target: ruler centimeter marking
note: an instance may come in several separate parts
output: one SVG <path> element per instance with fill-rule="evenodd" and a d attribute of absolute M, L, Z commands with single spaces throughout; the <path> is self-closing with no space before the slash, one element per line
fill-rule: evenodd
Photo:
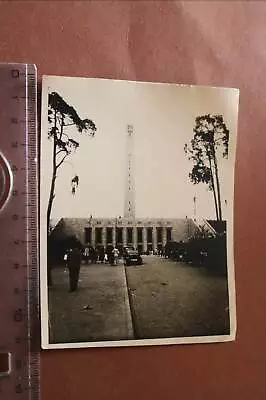
<path fill-rule="evenodd" d="M 37 147 L 38 143 L 37 134 L 37 86 L 36 69 L 34 65 L 24 64 L 0 64 L 0 157 L 2 161 L 0 168 L 2 176 L 0 180 L 0 224 L 1 228 L 0 249 L 0 289 L 2 302 L 0 304 L 0 352 L 10 353 L 10 370 L 0 381 L 0 397 L 4 400 L 36 400 L 40 399 L 39 376 L 40 371 L 39 358 L 39 286 L 38 263 L 38 212 Z"/>

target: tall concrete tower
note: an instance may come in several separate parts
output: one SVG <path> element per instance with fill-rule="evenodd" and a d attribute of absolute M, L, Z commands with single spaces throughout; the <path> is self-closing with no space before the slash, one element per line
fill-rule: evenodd
<path fill-rule="evenodd" d="M 134 134 L 133 125 L 127 125 L 126 151 L 126 173 L 125 194 L 124 217 L 132 219 L 135 219 L 135 186 L 134 165 L 134 159 L 133 155 L 134 143 Z"/>

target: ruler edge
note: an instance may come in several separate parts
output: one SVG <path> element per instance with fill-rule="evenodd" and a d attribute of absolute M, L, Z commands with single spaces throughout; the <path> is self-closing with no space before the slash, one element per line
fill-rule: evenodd
<path fill-rule="evenodd" d="M 27 157 L 27 184 L 29 184 L 29 176 L 31 176 L 31 170 L 30 166 L 32 162 L 35 167 L 32 173 L 32 177 L 34 180 L 34 194 L 28 190 L 28 199 L 27 204 L 30 204 L 32 200 L 29 199 L 29 194 L 33 195 L 34 201 L 33 208 L 35 207 L 34 219 L 35 221 L 35 241 L 30 247 L 35 249 L 34 254 L 31 250 L 32 259 L 35 255 L 35 264 L 29 259 L 29 241 L 27 244 L 27 250 L 28 266 L 27 270 L 28 276 L 28 295 L 27 299 L 28 317 L 29 324 L 28 327 L 29 340 L 28 365 L 28 378 L 30 398 L 36 400 L 40 398 L 40 332 L 41 328 L 40 323 L 40 269 L 39 238 L 40 214 L 39 209 L 40 173 L 39 135 L 38 112 L 38 81 L 37 68 L 36 64 L 25 64 L 27 92 L 26 99 L 27 108 L 26 112 L 29 113 L 30 104 L 32 107 L 32 112 L 34 116 L 34 134 L 29 137 L 29 133 L 31 122 L 27 115 L 27 144 L 33 142 L 33 147 L 34 151 L 32 155 L 35 158 Z M 32 75 L 33 79 L 32 93 L 34 97 L 32 104 L 29 97 L 29 88 L 31 88 L 30 81 Z M 32 314 L 35 315 L 34 323 L 38 321 L 37 327 L 32 322 Z M 29 217 L 27 219 L 28 228 L 30 226 Z M 29 155 L 29 146 L 27 146 L 27 155 Z M 30 297 L 33 293 L 33 305 Z M 28 205 L 27 210 L 28 216 L 30 207 Z M 39 333 L 32 338 L 33 333 Z M 34 388 L 36 395 L 32 396 Z M 35 280 L 36 286 L 32 285 Z M 30 234 L 28 230 L 27 236 Z M 37 314 L 33 313 L 37 310 Z M 29 73 L 31 70 L 31 76 Z"/>
<path fill-rule="evenodd" d="M 23 385 L 23 379 L 26 383 L 26 387 L 19 394 L 26 395 L 29 400 L 40 400 L 40 299 L 39 248 L 39 147 L 38 114 L 38 83 L 37 66 L 33 63 L 5 62 L 0 62 L 0 68 L 7 69 L 13 69 L 17 68 L 25 75 L 24 82 L 26 98 L 24 106 L 25 123 L 23 136 L 27 143 L 24 162 L 26 166 L 25 182 L 26 181 L 25 189 L 29 188 L 29 166 L 34 154 L 35 167 L 32 173 L 34 180 L 34 203 L 35 207 L 34 218 L 35 225 L 33 230 L 36 235 L 35 243 L 32 243 L 31 248 L 35 247 L 36 260 L 34 269 L 30 263 L 29 246 L 28 241 L 31 229 L 32 223 L 27 217 L 25 227 L 26 231 L 25 236 L 27 239 L 26 249 L 27 270 L 26 274 L 27 284 L 25 285 L 27 293 L 26 296 L 26 301 L 22 303 L 22 307 L 25 309 L 27 338 L 26 339 L 26 359 L 22 359 L 26 365 L 26 374 L 13 376 L 14 364 L 12 360 L 17 354 L 16 349 L 5 350 L 5 342 L 1 347 L 3 353 L 8 355 L 8 370 L 0 374 L 1 385 L 3 388 L 3 395 L 5 395 L 5 386 L 9 384 L 16 386 L 18 377 Z M 14 183 L 14 179 L 9 160 L 1 150 L 1 154 L 6 162 L 10 175 L 10 184 L 9 195 L 1 211 L 3 211 L 10 203 L 10 196 Z M 32 338 L 33 328 L 31 311 L 32 309 L 32 298 L 34 302 L 34 308 L 37 304 L 38 312 L 35 318 L 35 323 L 38 318 L 38 336 Z M 25 214 L 28 218 L 29 212 L 29 194 L 27 192 L 25 206 Z M 33 126 L 30 118 L 28 117 L 30 106 L 32 106 Z M 29 155 L 29 143 L 32 143 L 33 153 Z M 36 339 L 37 337 L 38 347 L 32 339 Z M 29 98 L 29 92 L 33 95 L 32 99 Z M 29 141 L 29 130 L 31 130 L 31 137 Z M 30 85 L 30 80 L 29 75 L 33 80 Z M 32 271 L 34 271 L 34 279 L 32 277 Z M 18 395 L 14 390 L 14 396 Z M 32 283 L 35 278 L 35 285 Z M 31 384 L 35 382 L 35 387 Z M 32 368 L 33 365 L 38 368 Z"/>

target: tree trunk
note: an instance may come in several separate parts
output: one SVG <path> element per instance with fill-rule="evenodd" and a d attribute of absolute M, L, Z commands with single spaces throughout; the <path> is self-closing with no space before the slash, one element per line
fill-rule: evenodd
<path fill-rule="evenodd" d="M 53 201 L 55 196 L 54 194 L 55 190 L 56 172 L 56 168 L 53 172 L 51 185 L 49 199 L 47 213 L 47 279 L 48 287 L 51 287 L 53 283 L 52 278 L 52 268 L 51 261 L 52 263 L 50 251 L 51 253 L 51 250 L 49 244 L 49 233 L 50 219 Z M 55 144 L 54 147 L 56 147 Z M 55 138 L 54 141 L 55 143 Z"/>
<path fill-rule="evenodd" d="M 211 180 L 212 188 L 214 199 L 216 215 L 216 219 L 219 220 L 219 214 L 217 200 L 216 190 L 215 188 L 213 175 L 212 168 L 211 160 L 210 155 L 208 155 L 209 165 L 211 173 Z"/>
<path fill-rule="evenodd" d="M 50 190 L 49 200 L 48 204 L 47 213 L 47 233 L 49 236 L 49 231 L 50 221 L 52 206 L 55 195 L 54 196 L 55 187 L 56 175 L 56 171 L 54 171 L 52 176 L 52 180 Z"/>
<path fill-rule="evenodd" d="M 51 214 L 52 206 L 55 195 L 54 193 L 55 191 L 56 171 L 56 125 L 57 125 L 56 120 L 56 110 L 55 112 L 55 121 L 54 125 L 55 131 L 53 135 L 53 162 L 52 175 L 52 179 L 50 189 L 49 199 L 48 203 L 47 214 L 47 238 L 49 234 L 49 229 Z"/>
<path fill-rule="evenodd" d="M 221 200 L 220 185 L 218 172 L 218 168 L 216 155 L 215 148 L 213 151 L 214 166 L 215 168 L 215 174 L 217 190 L 217 199 L 218 205 L 219 219 L 221 222 L 222 218 L 222 215 Z"/>
<path fill-rule="evenodd" d="M 53 201 L 55 196 L 54 194 L 55 190 L 56 172 L 56 132 L 55 130 L 53 137 L 53 163 L 52 178 L 49 197 L 47 212 L 47 279 L 48 287 L 52 286 L 51 261 L 49 245 L 49 230 L 51 213 Z M 54 128 L 56 128 L 56 110 L 55 113 L 55 121 Z"/>

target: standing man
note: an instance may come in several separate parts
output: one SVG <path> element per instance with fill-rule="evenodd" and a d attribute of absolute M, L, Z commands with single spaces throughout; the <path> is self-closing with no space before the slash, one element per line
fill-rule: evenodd
<path fill-rule="evenodd" d="M 104 263 L 104 259 L 105 255 L 104 247 L 100 247 L 99 250 L 99 262 Z"/>
<path fill-rule="evenodd" d="M 87 265 L 89 261 L 90 251 L 90 250 L 88 246 L 86 246 L 84 252 L 84 258 Z"/>
<path fill-rule="evenodd" d="M 76 291 L 78 287 L 78 283 L 80 270 L 81 260 L 81 253 L 80 249 L 76 246 L 69 252 L 68 257 L 68 263 L 67 263 L 69 271 L 69 291 L 72 292 Z"/>
<path fill-rule="evenodd" d="M 119 251 L 115 246 L 112 252 L 113 254 L 113 261 L 114 265 L 118 265 Z"/>

